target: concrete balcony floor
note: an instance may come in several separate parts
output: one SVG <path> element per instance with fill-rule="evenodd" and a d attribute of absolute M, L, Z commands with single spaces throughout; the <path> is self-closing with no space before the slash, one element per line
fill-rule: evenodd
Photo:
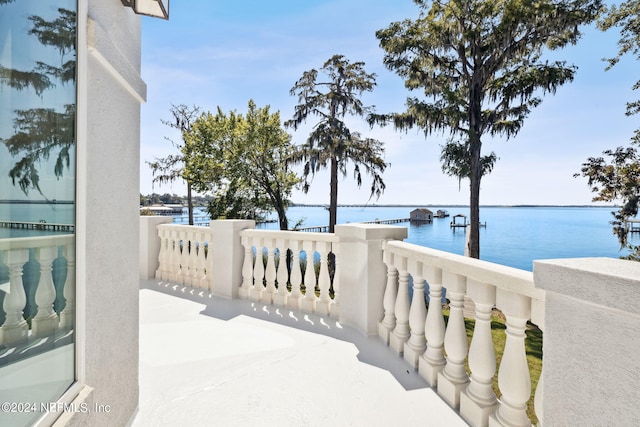
<path fill-rule="evenodd" d="M 191 288 L 159 281 L 142 281 L 140 295 L 140 395 L 139 410 L 132 426 L 296 426 L 436 426 L 451 427 L 468 425 L 401 359 L 374 337 L 368 338 L 351 328 L 339 325 L 335 320 L 243 300 L 224 300 Z"/>

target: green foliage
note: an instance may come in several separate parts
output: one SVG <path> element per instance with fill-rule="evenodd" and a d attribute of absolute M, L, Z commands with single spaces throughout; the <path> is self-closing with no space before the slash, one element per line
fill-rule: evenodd
<path fill-rule="evenodd" d="M 180 131 L 182 142 L 176 142 L 169 138 L 165 137 L 176 148 L 181 152 L 177 155 L 169 155 L 163 158 L 156 158 L 151 162 L 146 162 L 152 170 L 153 178 L 152 183 L 166 184 L 173 182 L 178 179 L 184 179 L 187 184 L 187 199 L 189 224 L 194 225 L 191 183 L 184 174 L 185 161 L 181 151 L 184 145 L 185 137 L 191 130 L 192 125 L 200 111 L 199 107 L 195 106 L 189 107 L 183 104 L 177 105 L 172 104 L 170 110 L 172 116 L 172 120 L 162 120 L 163 124 Z"/>
<path fill-rule="evenodd" d="M 613 231 L 622 246 L 627 246 L 633 253 L 627 259 L 638 259 L 640 255 L 637 246 L 629 246 L 627 240 L 628 232 L 627 221 L 637 216 L 640 205 L 640 152 L 633 145 L 640 146 L 640 141 L 636 138 L 628 148 L 620 147 L 614 150 L 607 150 L 603 152 L 604 157 L 590 157 L 582 166 L 581 173 L 573 176 L 582 176 L 588 178 L 588 184 L 593 192 L 598 194 L 593 197 L 593 201 L 603 201 L 607 202 L 622 201 L 622 206 L 616 211 L 612 212 L 614 219 L 610 222 L 613 226 Z"/>
<path fill-rule="evenodd" d="M 353 172 L 357 185 L 361 187 L 363 170 L 372 177 L 370 197 L 379 197 L 386 188 L 381 176 L 388 165 L 383 158 L 384 153 L 383 142 L 370 138 L 363 138 L 358 132 L 351 132 L 344 122 L 344 118 L 348 115 L 363 117 L 371 112 L 371 107 L 364 106 L 360 98 L 363 92 L 372 90 L 375 85 L 375 74 L 365 73 L 363 62 L 351 63 L 341 55 L 333 55 L 319 70 L 313 69 L 305 72 L 290 91 L 291 95 L 297 96 L 299 104 L 295 107 L 294 117 L 284 124 L 297 130 L 310 116 L 317 116 L 320 120 L 316 123 L 305 144 L 301 145 L 290 157 L 291 163 L 304 163 L 304 192 L 308 191 L 311 177 L 319 170 L 330 168 L 330 183 L 329 228 L 332 233 L 336 222 L 338 183 L 338 173 L 347 176 L 347 164 L 352 163 L 354 167 Z"/>
<path fill-rule="evenodd" d="M 622 206 L 616 211 L 612 212 L 614 218 L 611 222 L 614 233 L 617 237 L 622 247 L 629 249 L 630 254 L 621 258 L 631 260 L 640 261 L 640 246 L 630 245 L 627 240 L 628 234 L 627 221 L 637 215 L 640 204 L 640 154 L 636 147 L 640 147 L 640 130 L 637 129 L 629 147 L 619 147 L 614 150 L 607 150 L 603 152 L 604 157 L 589 157 L 582 166 L 581 173 L 573 176 L 582 176 L 588 178 L 588 184 L 596 195 L 592 201 L 622 201 Z M 620 38 L 618 42 L 619 49 L 616 56 L 607 60 L 608 64 L 607 70 L 616 65 L 624 55 L 630 54 L 640 60 L 640 2 L 636 0 L 631 0 L 622 3 L 618 6 L 614 5 L 609 7 L 606 14 L 598 22 L 599 28 L 605 31 L 615 28 L 620 30 Z M 640 112 L 640 101 L 627 103 L 626 115 L 632 115 Z M 640 88 L 640 80 L 633 85 L 633 90 Z"/>
<path fill-rule="evenodd" d="M 279 113 L 271 113 L 269 105 L 259 109 L 251 99 L 248 104 L 248 113 L 244 116 L 234 111 L 227 114 L 219 107 L 216 115 L 209 112 L 201 115 L 187 134 L 182 152 L 185 159 L 185 176 L 193 183 L 194 189 L 203 193 L 208 192 L 214 195 L 214 200 L 209 205 L 209 212 L 212 218 L 245 218 L 258 219 L 263 211 L 274 209 L 278 215 L 281 229 L 288 229 L 288 221 L 286 215 L 288 200 L 294 187 L 299 181 L 296 175 L 288 169 L 287 160 L 292 152 L 291 137 L 282 129 Z"/>
<path fill-rule="evenodd" d="M 470 255 L 479 258 L 479 201 L 480 181 L 483 175 L 490 172 L 497 158 L 494 153 L 482 156 L 482 137 L 486 135 L 512 138 L 518 133 L 531 110 L 541 103 L 541 95 L 555 92 L 558 87 L 572 80 L 576 69 L 561 61 L 551 62 L 542 60 L 543 50 L 560 48 L 577 41 L 580 36 L 579 26 L 591 22 L 596 16 L 601 6 L 600 0 L 468 0 L 434 1 L 414 0 L 421 10 L 417 19 L 393 23 L 376 34 L 385 53 L 384 64 L 404 79 L 407 89 L 421 91 L 425 98 L 408 97 L 405 112 L 369 116 L 370 123 L 392 124 L 398 129 L 421 128 L 427 135 L 437 132 L 449 133 L 452 140 L 442 148 L 443 171 L 460 179 L 469 178 L 471 215 Z"/>
<path fill-rule="evenodd" d="M 54 170 L 55 176 L 59 178 L 63 175 L 64 167 L 68 168 L 70 164 L 70 151 L 75 144 L 75 104 L 65 105 L 65 111 L 61 113 L 50 109 L 15 110 L 14 126 L 18 132 L 3 142 L 12 156 L 22 155 L 21 159 L 11 168 L 9 175 L 14 185 L 18 184 L 23 192 L 27 195 L 30 189 L 35 189 L 42 193 L 39 184 L 40 175 L 37 167 L 41 160 L 47 160 L 53 153 L 57 154 Z"/>
<path fill-rule="evenodd" d="M 603 17 L 598 23 L 599 27 L 604 31 L 615 28 L 620 30 L 620 38 L 618 41 L 619 50 L 616 56 L 607 60 L 609 69 L 618 63 L 621 58 L 625 55 L 630 54 L 640 60 L 640 2 L 637 0 L 630 0 L 617 5 L 611 5 Z M 627 115 L 632 115 L 640 112 L 640 101 L 627 103 Z M 640 88 L 640 80 L 633 85 L 633 90 Z"/>

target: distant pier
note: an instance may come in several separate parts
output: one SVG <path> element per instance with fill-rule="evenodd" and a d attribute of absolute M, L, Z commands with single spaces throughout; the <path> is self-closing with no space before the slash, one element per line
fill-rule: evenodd
<path fill-rule="evenodd" d="M 45 231 L 56 231 L 73 232 L 75 228 L 73 224 L 63 224 L 40 222 L 29 222 L 7 221 L 0 221 L 0 228 L 23 229 Z"/>
<path fill-rule="evenodd" d="M 370 221 L 356 222 L 359 224 L 395 224 L 399 223 L 410 222 L 410 218 L 397 218 L 393 219 L 380 220 L 378 219 Z M 312 232 L 329 232 L 329 225 L 325 226 L 318 226 L 298 228 L 293 231 Z"/>

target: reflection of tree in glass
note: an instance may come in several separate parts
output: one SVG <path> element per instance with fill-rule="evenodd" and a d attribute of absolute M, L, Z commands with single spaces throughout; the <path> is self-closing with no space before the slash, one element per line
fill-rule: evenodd
<path fill-rule="evenodd" d="M 13 125 L 17 133 L 3 141 L 12 156 L 22 156 L 10 170 L 9 175 L 14 185 L 18 184 L 26 195 L 31 188 L 43 194 L 39 184 L 40 176 L 37 167 L 41 161 L 49 159 L 52 154 L 58 155 L 53 169 L 56 177 L 61 178 L 65 165 L 68 169 L 70 162 L 70 150 L 75 142 L 75 104 L 64 105 L 64 111 L 56 111 L 52 108 L 41 108 L 22 110 L 16 110 Z M 39 97 L 44 91 L 55 86 L 55 80 L 63 84 L 75 81 L 75 42 L 76 12 L 60 8 L 58 17 L 52 21 L 47 21 L 37 16 L 28 17 L 33 26 L 28 34 L 36 36 L 41 44 L 57 48 L 61 59 L 59 66 L 37 61 L 33 71 L 22 71 L 0 67 L 0 85 L 5 84 L 17 90 L 23 90 L 31 87 Z M 0 4 L 8 3 L 12 0 L 0 0 Z"/>

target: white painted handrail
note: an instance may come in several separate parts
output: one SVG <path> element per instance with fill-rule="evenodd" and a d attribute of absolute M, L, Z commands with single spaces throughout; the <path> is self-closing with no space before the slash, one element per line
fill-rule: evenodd
<path fill-rule="evenodd" d="M 10 346 L 25 340 L 30 336 L 41 337 L 53 334 L 58 328 L 69 329 L 73 328 L 75 292 L 75 257 L 75 235 L 59 235 L 54 236 L 4 239 L 0 239 L 0 264 L 6 265 L 9 271 L 8 293 L 5 290 L 2 308 L 4 320 L 0 328 L 0 344 Z M 23 283 L 25 264 L 30 261 L 37 262 L 39 266 L 38 282 L 33 284 Z M 56 271 L 55 261 L 64 257 L 66 273 L 56 275 L 65 278 L 64 283 L 59 284 L 59 291 L 55 289 L 53 276 Z M 29 302 L 35 304 L 36 312 L 29 325 L 23 315 Z M 54 301 L 59 297 L 58 292 L 62 293 L 65 305 L 60 314 L 54 310 Z M 25 285 L 35 286 L 35 300 L 28 301 Z"/>
<path fill-rule="evenodd" d="M 210 290 L 211 284 L 212 272 L 207 268 L 208 250 L 213 238 L 213 233 L 209 228 L 185 225 L 163 224 L 157 226 L 160 240 L 160 249 L 158 258 L 159 266 L 156 272 L 156 279 L 166 280 L 198 288 Z"/>
<path fill-rule="evenodd" d="M 531 394 L 531 386 L 524 343 L 526 322 L 531 321 L 543 328 L 545 291 L 534 287 L 532 273 L 483 261 L 398 241 L 387 241 L 383 246 L 385 263 L 388 269 L 387 287 L 383 301 L 384 315 L 379 324 L 379 335 L 398 353 L 404 356 L 453 408 L 459 408 L 461 415 L 472 425 L 508 425 L 518 426 L 531 424 L 526 414 L 526 406 Z M 506 344 L 498 373 L 499 387 L 502 395 L 499 401 L 490 387 L 496 368 L 495 353 L 491 336 L 490 316 L 494 305 L 506 315 Z M 468 349 L 463 312 L 465 295 L 475 303 L 475 327 L 470 347 Z M 447 292 L 450 309 L 449 319 L 446 329 L 440 301 L 443 287 Z M 437 301 L 425 311 L 424 288 L 425 278 L 429 291 L 430 301 Z M 470 378 L 464 369 L 467 356 L 471 374 Z M 409 304 L 410 282 L 413 283 L 413 297 Z"/>
<path fill-rule="evenodd" d="M 242 244 L 244 248 L 243 279 L 239 292 L 239 297 L 259 300 L 268 304 L 275 304 L 314 313 L 337 315 L 339 286 L 336 273 L 332 280 L 329 269 L 329 258 L 332 253 L 335 258 L 334 268 L 338 266 L 338 238 L 334 234 L 324 233 L 302 233 L 294 231 L 278 231 L 247 229 L 240 232 Z M 290 251 L 290 267 L 286 267 L 287 251 Z M 334 295 L 331 299 L 331 286 L 333 286 Z M 316 273 L 316 267 L 319 263 L 319 269 Z"/>

